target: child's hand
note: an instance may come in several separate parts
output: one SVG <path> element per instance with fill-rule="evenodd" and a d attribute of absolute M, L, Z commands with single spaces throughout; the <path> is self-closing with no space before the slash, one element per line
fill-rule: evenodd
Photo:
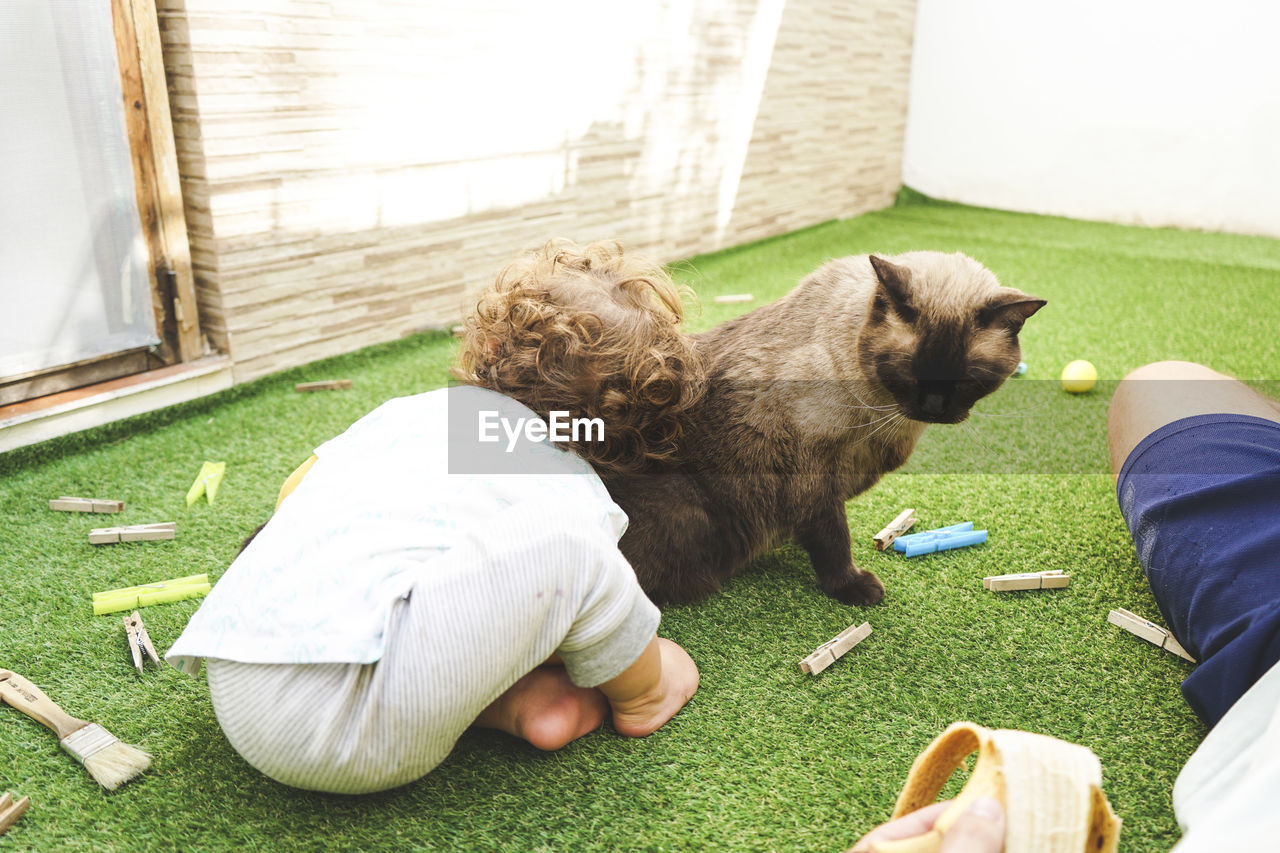
<path fill-rule="evenodd" d="M 990 797 L 982 797 L 977 800 L 963 813 L 943 836 L 939 853 L 999 853 L 1004 845 L 1005 816 L 1001 803 Z M 881 825 L 866 835 L 852 848 L 851 853 L 864 853 L 873 849 L 871 845 L 876 842 L 887 842 L 917 837 L 929 833 L 940 815 L 950 806 L 950 801 L 945 801 L 918 810 L 898 819 Z"/>
<path fill-rule="evenodd" d="M 620 734 L 632 737 L 646 736 L 659 728 L 670 719 L 687 703 L 699 686 L 699 674 L 696 665 L 685 650 L 673 641 L 655 637 L 637 660 L 617 678 L 603 684 L 601 688 L 610 702 L 614 727 Z"/>

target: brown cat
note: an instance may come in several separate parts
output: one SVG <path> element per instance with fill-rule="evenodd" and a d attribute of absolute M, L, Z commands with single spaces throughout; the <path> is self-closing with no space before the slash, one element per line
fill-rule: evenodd
<path fill-rule="evenodd" d="M 470 319 L 460 375 L 526 402 L 539 415 L 583 399 L 575 408 L 605 415 L 606 433 L 625 416 L 625 428 L 612 429 L 620 448 L 575 447 L 592 462 L 631 523 L 618 544 L 656 604 L 686 602 L 705 597 L 768 548 L 792 536 L 808 551 L 823 591 L 848 605 L 874 604 L 883 598 L 885 588 L 874 574 L 854 567 L 844 503 L 905 462 L 928 423 L 959 423 L 978 399 L 997 390 L 1021 359 L 1017 333 L 1045 301 L 999 285 L 994 275 L 967 255 L 915 252 L 893 257 L 858 255 L 832 261 L 808 276 L 789 295 L 700 335 L 680 335 L 678 300 L 660 272 L 630 273 L 621 257 L 595 247 L 597 255 L 548 250 L 537 264 L 503 274 Z M 598 353 L 621 352 L 606 363 Z"/>
<path fill-rule="evenodd" d="M 994 275 L 965 255 L 915 252 L 891 258 L 861 255 L 834 260 L 810 275 L 782 299 L 692 338 L 709 374 L 705 397 L 685 418 L 679 465 L 664 474 L 603 473 L 607 488 L 632 521 L 619 544 L 649 595 L 659 603 L 692 601 L 718 590 L 722 581 L 783 539 L 791 536 L 808 551 L 823 591 L 847 605 L 873 604 L 883 599 L 884 587 L 876 575 L 853 566 L 844 503 L 905 462 L 928 423 L 960 423 L 977 400 L 997 389 L 1021 360 L 1017 332 L 1045 302 L 999 285 Z"/>

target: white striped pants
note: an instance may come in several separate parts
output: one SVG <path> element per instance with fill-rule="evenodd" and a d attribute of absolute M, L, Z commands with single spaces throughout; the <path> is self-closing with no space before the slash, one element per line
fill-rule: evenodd
<path fill-rule="evenodd" d="M 428 574 L 406 599 L 398 599 L 389 621 L 383 658 L 375 663 L 257 664 L 207 658 L 207 675 L 215 713 L 231 745 L 254 767 L 287 786 L 352 795 L 388 789 L 416 780 L 438 765 L 481 711 L 519 679 L 558 650 L 575 684 L 593 686 L 616 676 L 640 655 L 654 634 L 660 615 L 638 586 L 630 566 L 618 554 L 617 559 L 569 559 L 551 566 L 509 565 L 479 583 L 474 575 L 437 582 Z"/>

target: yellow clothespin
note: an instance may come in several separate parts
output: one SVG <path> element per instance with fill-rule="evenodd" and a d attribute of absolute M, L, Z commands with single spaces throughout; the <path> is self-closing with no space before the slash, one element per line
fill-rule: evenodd
<path fill-rule="evenodd" d="M 134 608 L 201 597 L 212 591 L 206 573 L 131 587 L 92 593 L 92 599 L 94 616 L 124 611 Z"/>
<path fill-rule="evenodd" d="M 123 618 L 123 623 L 125 628 L 134 665 L 140 674 L 143 670 L 143 656 L 144 652 L 157 665 L 160 661 L 138 611 L 135 610 L 131 615 Z"/>
<path fill-rule="evenodd" d="M 205 461 L 196 479 L 188 491 L 186 497 L 186 502 L 189 507 L 202 495 L 206 495 L 208 503 L 213 503 L 225 471 L 226 463 Z"/>

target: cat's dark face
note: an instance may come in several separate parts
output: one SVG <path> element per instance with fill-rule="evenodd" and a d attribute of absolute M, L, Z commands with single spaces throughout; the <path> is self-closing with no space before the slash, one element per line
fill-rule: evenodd
<path fill-rule="evenodd" d="M 965 420 L 976 401 L 996 390 L 1015 370 L 1020 359 L 1018 336 L 1024 322 L 1046 302 L 998 284 L 993 274 L 966 256 L 916 252 L 892 262 L 873 255 L 869 260 L 878 281 L 866 321 L 858 339 L 858 356 L 864 375 L 879 382 L 893 399 L 901 414 L 919 422 L 952 424 Z"/>

